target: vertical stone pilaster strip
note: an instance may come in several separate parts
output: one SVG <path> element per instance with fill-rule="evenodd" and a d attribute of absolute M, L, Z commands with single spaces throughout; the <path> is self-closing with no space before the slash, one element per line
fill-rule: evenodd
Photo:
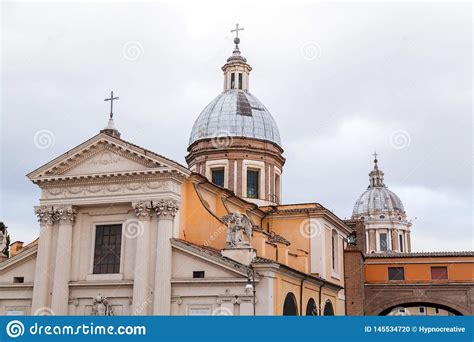
<path fill-rule="evenodd" d="M 174 219 L 178 211 L 178 206 L 174 201 L 162 200 L 156 205 L 155 210 L 158 217 L 158 227 L 156 248 L 157 252 L 156 256 L 153 307 L 153 315 L 171 315 L 171 293 L 172 251 L 170 239 L 172 239 Z"/>
<path fill-rule="evenodd" d="M 38 249 L 36 262 L 32 303 L 31 314 L 34 314 L 40 307 L 49 307 L 49 296 L 50 288 L 49 290 L 50 278 L 52 277 L 51 270 L 51 259 L 52 229 L 55 219 L 54 212 L 51 207 L 42 206 L 38 207 L 35 207 L 35 213 L 38 218 L 38 222 L 40 223 L 40 232 L 38 244 Z"/>
<path fill-rule="evenodd" d="M 153 212 L 152 205 L 144 202 L 132 203 L 135 211 L 136 219 L 131 219 L 126 221 L 124 229 L 124 236 L 129 239 L 136 238 L 136 249 L 133 293 L 133 315 L 147 315 L 150 302 L 151 302 L 150 273 L 149 265 L 150 255 L 150 245 L 151 219 Z M 127 225 L 136 225 L 133 227 L 127 227 Z M 133 232 L 130 234 L 127 232 Z"/>
<path fill-rule="evenodd" d="M 58 234 L 58 238 L 56 246 L 56 253 L 51 307 L 55 315 L 68 315 L 69 287 L 70 275 L 72 256 L 72 232 L 74 223 L 77 213 L 71 206 L 67 207 L 62 207 L 55 209 L 56 220 L 59 224 Z"/>

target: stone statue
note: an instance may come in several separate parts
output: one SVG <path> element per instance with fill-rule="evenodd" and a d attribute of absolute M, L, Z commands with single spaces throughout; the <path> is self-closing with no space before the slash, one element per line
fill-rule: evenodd
<path fill-rule="evenodd" d="M 92 314 L 94 316 L 112 316 L 114 315 L 112 306 L 109 303 L 107 298 L 102 296 L 100 294 L 95 297 L 93 301 Z"/>
<path fill-rule="evenodd" d="M 236 212 L 237 213 L 230 213 L 222 217 L 222 221 L 227 225 L 227 232 L 226 241 L 227 247 L 249 247 L 251 239 L 253 234 L 252 227 L 252 223 L 247 215 Z M 244 240 L 244 232 L 247 237 L 248 241 Z"/>

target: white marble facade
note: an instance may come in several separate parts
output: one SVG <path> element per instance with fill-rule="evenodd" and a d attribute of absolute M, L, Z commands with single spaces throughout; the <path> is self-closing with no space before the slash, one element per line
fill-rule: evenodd
<path fill-rule="evenodd" d="M 175 314 L 188 315 L 211 314 L 252 314 L 251 296 L 245 290 L 248 270 L 239 268 L 190 244 L 185 244 L 176 239 L 179 233 L 179 212 L 182 182 L 191 172 L 177 163 L 106 134 L 102 133 L 29 174 L 29 178 L 42 189 L 40 205 L 35 208 L 39 223 L 39 241 L 18 255 L 0 263 L 0 315 L 20 314 L 90 315 L 98 312 L 96 299 L 104 297 L 115 315 L 166 315 Z M 121 224 L 120 263 L 118 272 L 106 273 L 94 272 L 95 231 L 98 226 Z M 206 279 L 194 278 L 192 273 L 196 271 L 206 272 Z M 258 306 L 260 314 L 273 314 L 268 309 Z M 263 288 L 259 295 L 267 295 Z M 210 287 L 209 282 L 216 282 Z"/>

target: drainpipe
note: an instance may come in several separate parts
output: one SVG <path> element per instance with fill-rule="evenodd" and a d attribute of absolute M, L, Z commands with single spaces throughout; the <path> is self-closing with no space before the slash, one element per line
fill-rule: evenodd
<path fill-rule="evenodd" d="M 319 315 L 322 316 L 322 286 L 323 288 L 325 284 L 323 282 L 319 288 Z"/>
<path fill-rule="evenodd" d="M 306 274 L 305 277 L 301 280 L 300 285 L 300 316 L 302 316 L 303 308 L 303 288 L 304 282 L 308 277 Z"/>

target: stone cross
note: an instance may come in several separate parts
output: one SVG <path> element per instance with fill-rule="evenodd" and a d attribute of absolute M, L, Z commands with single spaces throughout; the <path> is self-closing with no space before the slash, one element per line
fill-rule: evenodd
<path fill-rule="evenodd" d="M 235 32 L 236 34 L 236 38 L 238 38 L 238 33 L 239 31 L 243 31 L 244 30 L 243 26 L 242 28 L 239 28 L 239 24 L 237 22 L 236 24 L 236 28 L 230 31 L 231 32 Z"/>
<path fill-rule="evenodd" d="M 110 118 L 113 118 L 113 102 L 114 100 L 118 100 L 120 98 L 118 97 L 114 97 L 113 95 L 113 91 L 111 91 L 111 93 L 110 98 L 107 98 L 103 100 L 106 101 L 110 101 Z"/>

